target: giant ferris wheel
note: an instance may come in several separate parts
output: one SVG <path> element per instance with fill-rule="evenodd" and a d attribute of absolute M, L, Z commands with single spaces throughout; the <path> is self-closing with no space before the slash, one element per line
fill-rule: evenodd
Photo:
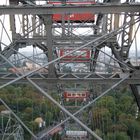
<path fill-rule="evenodd" d="M 117 87 L 120 86 L 128 85 L 131 89 L 138 107 L 135 111 L 138 112 L 140 105 L 140 78 L 139 74 L 140 65 L 139 54 L 140 48 L 139 43 L 140 27 L 140 15 L 139 11 L 140 7 L 140 0 L 84 0 L 80 1 L 76 0 L 61 1 L 55 0 L 5 0 L 0 6 L 0 66 L 3 71 L 0 74 L 0 89 L 4 88 L 9 85 L 30 83 L 34 87 L 61 110 L 60 114 L 61 121 L 54 126 L 35 135 L 23 122 L 21 118 L 12 110 L 8 106 L 2 98 L 0 100 L 12 114 L 32 136 L 32 139 L 50 139 L 50 136 L 63 129 L 62 126 L 68 128 L 74 128 L 78 131 L 67 129 L 64 139 L 77 139 L 90 139 L 94 138 L 98 140 L 104 139 L 93 131 L 87 124 L 87 120 L 85 121 L 79 114 L 88 110 L 88 114 L 87 118 L 93 115 L 90 110 L 90 106 L 96 106 L 96 102 L 101 98 Z M 60 97 L 60 101 L 55 100 L 50 93 L 54 91 L 57 92 Z M 23 66 L 18 64 L 23 62 L 27 63 Z M 30 56 L 24 53 L 25 52 L 29 52 Z M 69 102 L 73 102 L 72 106 Z M 74 124 L 71 120 L 74 120 Z"/>

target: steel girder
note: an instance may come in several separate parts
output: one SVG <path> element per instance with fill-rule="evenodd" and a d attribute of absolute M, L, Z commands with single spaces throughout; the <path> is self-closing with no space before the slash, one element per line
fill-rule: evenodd
<path fill-rule="evenodd" d="M 74 75 L 67 75 L 66 77 L 60 78 L 50 78 L 44 77 L 44 78 L 40 76 L 37 73 L 35 78 L 35 76 L 33 77 L 34 76 L 29 77 L 36 83 L 40 83 L 38 84 L 45 86 L 46 84 L 51 83 L 55 85 L 60 84 L 65 84 L 78 83 L 83 85 L 87 85 L 87 86 L 92 83 L 93 85 L 96 84 L 102 84 L 106 83 L 109 84 L 118 82 L 118 81 L 122 79 L 119 76 L 119 74 L 116 78 L 115 76 L 111 78 L 107 78 L 108 75 L 104 75 L 106 78 L 97 77 L 96 75 L 92 75 L 89 77 L 85 78 L 80 76 L 77 74 L 73 76 Z M 129 84 L 135 85 L 133 84 L 139 85 L 140 81 L 140 78 L 137 78 L 138 74 L 136 77 L 132 77 L 128 78 L 124 81 L 124 85 Z M 17 77 L 13 75 L 9 75 L 5 77 L 4 76 L 0 78 L 0 83 L 3 84 L 10 82 L 10 81 L 15 79 Z M 22 79 L 20 80 L 15 82 L 15 83 L 28 84 L 28 81 L 26 79 Z M 87 76 L 86 74 L 85 76 Z M 79 76 L 79 78 L 77 77 Z"/>
<path fill-rule="evenodd" d="M 58 13 L 65 14 L 74 13 L 78 13 L 89 12 L 97 14 L 98 13 L 117 13 L 124 13 L 128 12 L 133 13 L 139 12 L 140 6 L 140 4 L 138 3 L 129 3 L 127 4 L 98 4 L 86 6 L 56 6 L 58 7 L 50 6 L 46 6 L 48 5 L 42 6 L 33 6 L 28 5 L 24 6 L 16 6 L 18 5 L 12 6 L 0 6 L 0 14 L 18 14 L 35 15 L 53 14 Z"/>

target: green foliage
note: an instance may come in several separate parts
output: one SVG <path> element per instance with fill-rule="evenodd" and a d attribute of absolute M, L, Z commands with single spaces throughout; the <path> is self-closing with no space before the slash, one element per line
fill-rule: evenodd
<path fill-rule="evenodd" d="M 128 89 L 129 88 L 124 88 L 120 91 L 110 92 L 109 95 L 102 97 L 98 102 L 97 100 L 96 106 L 94 106 L 92 110 L 93 121 L 91 128 L 95 130 L 93 131 L 99 130 L 100 134 L 101 137 L 105 140 L 133 140 L 140 139 L 140 117 L 138 116 L 137 120 L 136 117 L 137 106 L 133 96 L 132 95 Z M 102 137 L 101 135 L 102 133 Z"/>
<path fill-rule="evenodd" d="M 128 133 L 120 132 L 116 132 L 112 133 L 108 133 L 106 138 L 104 139 L 109 140 L 130 140 L 130 137 L 126 134 Z"/>
<path fill-rule="evenodd" d="M 103 96 L 100 100 L 96 102 L 95 106 L 91 109 L 91 117 L 92 117 L 89 125 L 95 132 L 105 140 L 136 140 L 140 139 L 140 115 L 136 120 L 136 115 L 135 117 L 137 106 L 132 95 L 130 93 L 126 87 L 119 92 L 110 92 L 108 96 Z M 39 117 L 43 118 L 43 120 L 45 120 L 47 126 L 54 124 L 59 118 L 60 109 L 50 102 L 50 101 L 40 94 L 32 87 L 28 85 L 29 86 L 22 85 L 20 88 L 17 84 L 17 86 L 8 86 L 7 88 L 3 89 L 0 90 L 0 98 L 4 100 L 9 106 L 24 122 L 34 133 L 37 133 L 39 130 L 38 124 L 34 120 Z M 88 118 L 88 111 L 84 113 L 83 114 L 83 121 L 87 122 Z M 58 101 L 61 100 L 58 98 L 60 98 L 58 94 L 54 93 L 50 95 Z M 0 106 L 0 111 L 5 110 L 5 108 L 1 103 Z M 65 104 L 69 105 L 73 105 L 75 103 L 73 102 L 66 102 Z M 28 134 L 25 132 L 27 140 L 30 139 Z M 57 139 L 58 135 L 53 137 L 55 138 L 53 139 Z M 6 120 L 4 120 L 4 125 L 6 125 Z"/>
<path fill-rule="evenodd" d="M 108 109 L 111 114 L 115 113 L 114 112 L 115 109 L 116 111 L 115 100 L 112 96 L 106 96 L 104 97 L 100 100 L 99 101 L 97 104 L 98 107 L 104 107 Z"/>
<path fill-rule="evenodd" d="M 102 137 L 102 131 L 100 129 L 96 129 L 95 132 L 98 136 Z"/>
<path fill-rule="evenodd" d="M 121 132 L 127 132 L 128 128 L 127 129 L 127 125 L 123 124 L 119 123 L 121 124 L 117 123 L 119 124 L 114 124 L 110 125 L 108 130 L 110 131 L 108 132 L 116 132 L 114 131 Z"/>
<path fill-rule="evenodd" d="M 7 109 L 5 107 L 4 105 L 0 105 L 0 112 Z"/>
<path fill-rule="evenodd" d="M 53 113 L 51 111 L 47 111 L 45 115 L 46 120 L 46 124 L 49 125 L 52 123 L 53 119 Z"/>
<path fill-rule="evenodd" d="M 132 120 L 134 119 L 127 121 L 126 124 L 128 128 L 128 133 L 132 140 L 135 138 L 140 138 L 140 122 L 139 122 L 136 120 Z"/>
<path fill-rule="evenodd" d="M 119 109 L 124 112 L 129 113 L 130 110 L 133 103 L 133 98 L 131 96 L 125 95 L 126 96 L 122 96 L 120 100 L 121 105 L 120 103 L 119 105 Z"/>
<path fill-rule="evenodd" d="M 32 99 L 30 99 L 26 97 L 21 97 L 23 98 L 18 98 L 17 101 L 19 104 L 20 111 L 21 110 L 23 110 L 28 107 L 32 107 Z"/>
<path fill-rule="evenodd" d="M 59 115 L 60 109 L 52 104 L 53 103 L 40 94 L 32 87 L 28 85 L 27 86 L 23 85 L 19 87 L 18 85 L 16 86 L 8 86 L 8 87 L 1 90 L 0 91 L 0 98 L 6 102 L 7 104 L 20 118 L 34 133 L 38 133 L 39 129 L 39 125 L 35 121 L 36 118 L 41 117 L 45 122 L 46 120 L 46 126 L 48 126 L 54 122 L 54 120 L 57 121 L 59 117 Z M 25 139 L 29 140 L 30 138 L 30 137 L 26 130 L 25 133 Z M 56 98 L 54 99 L 59 100 L 58 95 L 55 93 L 52 94 L 53 98 Z M 7 109 L 2 105 L 4 104 L 0 103 L 0 111 Z M 5 122 L 4 120 L 4 125 L 6 125 L 6 124 L 7 119 Z M 1 125 L 1 121 L 0 123 Z"/>

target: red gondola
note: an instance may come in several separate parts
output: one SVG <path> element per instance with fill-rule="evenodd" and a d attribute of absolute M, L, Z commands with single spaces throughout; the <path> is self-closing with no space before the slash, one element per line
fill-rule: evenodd
<path fill-rule="evenodd" d="M 73 100 L 81 100 L 86 101 L 89 96 L 89 91 L 65 91 L 64 94 L 64 98 L 66 101 Z"/>
<path fill-rule="evenodd" d="M 88 49 L 81 49 L 73 53 L 66 56 L 62 59 L 61 60 L 62 63 L 69 62 L 79 62 L 77 63 L 84 62 L 89 62 L 91 57 L 91 51 Z M 60 57 L 74 50 L 72 49 L 60 49 L 59 51 L 59 55 Z"/>
<path fill-rule="evenodd" d="M 73 13 L 75 14 L 65 14 L 63 17 L 62 14 L 54 14 L 53 17 L 53 21 L 55 21 L 60 23 L 62 22 L 62 18 L 64 18 L 65 22 L 69 21 L 71 22 L 78 23 L 83 22 L 87 22 L 89 23 L 94 22 L 95 18 L 95 15 L 92 13 L 79 13 L 81 14 L 77 13 Z M 80 5 L 84 6 L 85 5 L 92 5 L 96 3 L 93 1 L 66 1 L 66 5 L 73 5 L 75 6 Z M 58 1 L 49 1 L 48 4 L 51 4 L 55 6 L 62 5 L 62 2 Z"/>

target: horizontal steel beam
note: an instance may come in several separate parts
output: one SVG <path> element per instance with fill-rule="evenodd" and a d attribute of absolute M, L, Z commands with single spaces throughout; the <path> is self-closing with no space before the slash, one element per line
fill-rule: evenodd
<path fill-rule="evenodd" d="M 0 14 L 18 14 L 35 15 L 49 14 L 62 13 L 68 14 L 73 13 L 81 13 L 85 12 L 98 13 L 117 13 L 128 12 L 132 13 L 136 12 L 140 12 L 140 3 L 136 3 L 131 4 L 98 4 L 94 5 L 74 6 L 49 6 L 51 5 L 34 6 L 25 5 L 19 6 L 0 6 Z"/>
<path fill-rule="evenodd" d="M 86 79 L 82 78 L 76 79 L 78 78 L 65 78 L 61 79 L 53 78 L 29 78 L 32 80 L 36 83 L 39 83 L 37 84 L 44 86 L 42 85 L 46 86 L 46 84 L 64 84 L 77 83 L 87 85 L 91 84 L 91 83 L 95 85 L 96 84 L 111 84 L 116 83 L 122 79 L 118 78 L 111 79 L 95 78 L 88 78 Z M 136 78 L 136 79 L 129 78 L 127 79 L 123 82 L 125 86 L 127 83 L 128 85 L 133 84 L 138 84 L 140 83 L 140 79 Z M 0 84 L 3 84 L 8 82 L 14 79 L 15 78 L 2 78 L 4 79 L 0 79 Z M 14 83 L 26 84 L 30 83 L 25 79 L 22 79 L 16 82 Z"/>
<path fill-rule="evenodd" d="M 65 38 L 61 37 L 63 38 L 53 38 L 53 45 L 59 47 L 65 47 L 70 46 L 75 47 L 79 47 L 79 45 L 84 45 L 85 42 L 84 41 L 91 41 L 92 40 L 97 38 L 98 37 L 86 38 L 88 37 L 84 38 L 83 36 L 84 42 L 83 40 L 80 39 L 75 37 L 76 38 L 72 37 L 69 39 L 70 38 Z M 16 42 L 20 44 L 21 42 L 21 44 L 32 45 L 35 43 L 39 43 L 46 42 L 46 37 L 34 37 L 32 38 L 23 38 L 20 40 L 16 39 L 18 40 L 15 39 Z M 111 38 L 106 41 L 104 42 L 107 43 L 112 43 L 116 42 L 116 39 L 115 38 Z M 77 42 L 79 43 L 76 43 Z"/>
<path fill-rule="evenodd" d="M 82 23 L 76 24 L 71 24 L 69 26 L 66 22 L 64 26 L 66 28 L 96 28 L 98 27 L 94 24 L 93 23 L 89 24 L 80 24 Z M 57 25 L 55 24 L 51 26 L 53 27 L 51 28 L 62 28 L 62 25 L 60 24 Z"/>

